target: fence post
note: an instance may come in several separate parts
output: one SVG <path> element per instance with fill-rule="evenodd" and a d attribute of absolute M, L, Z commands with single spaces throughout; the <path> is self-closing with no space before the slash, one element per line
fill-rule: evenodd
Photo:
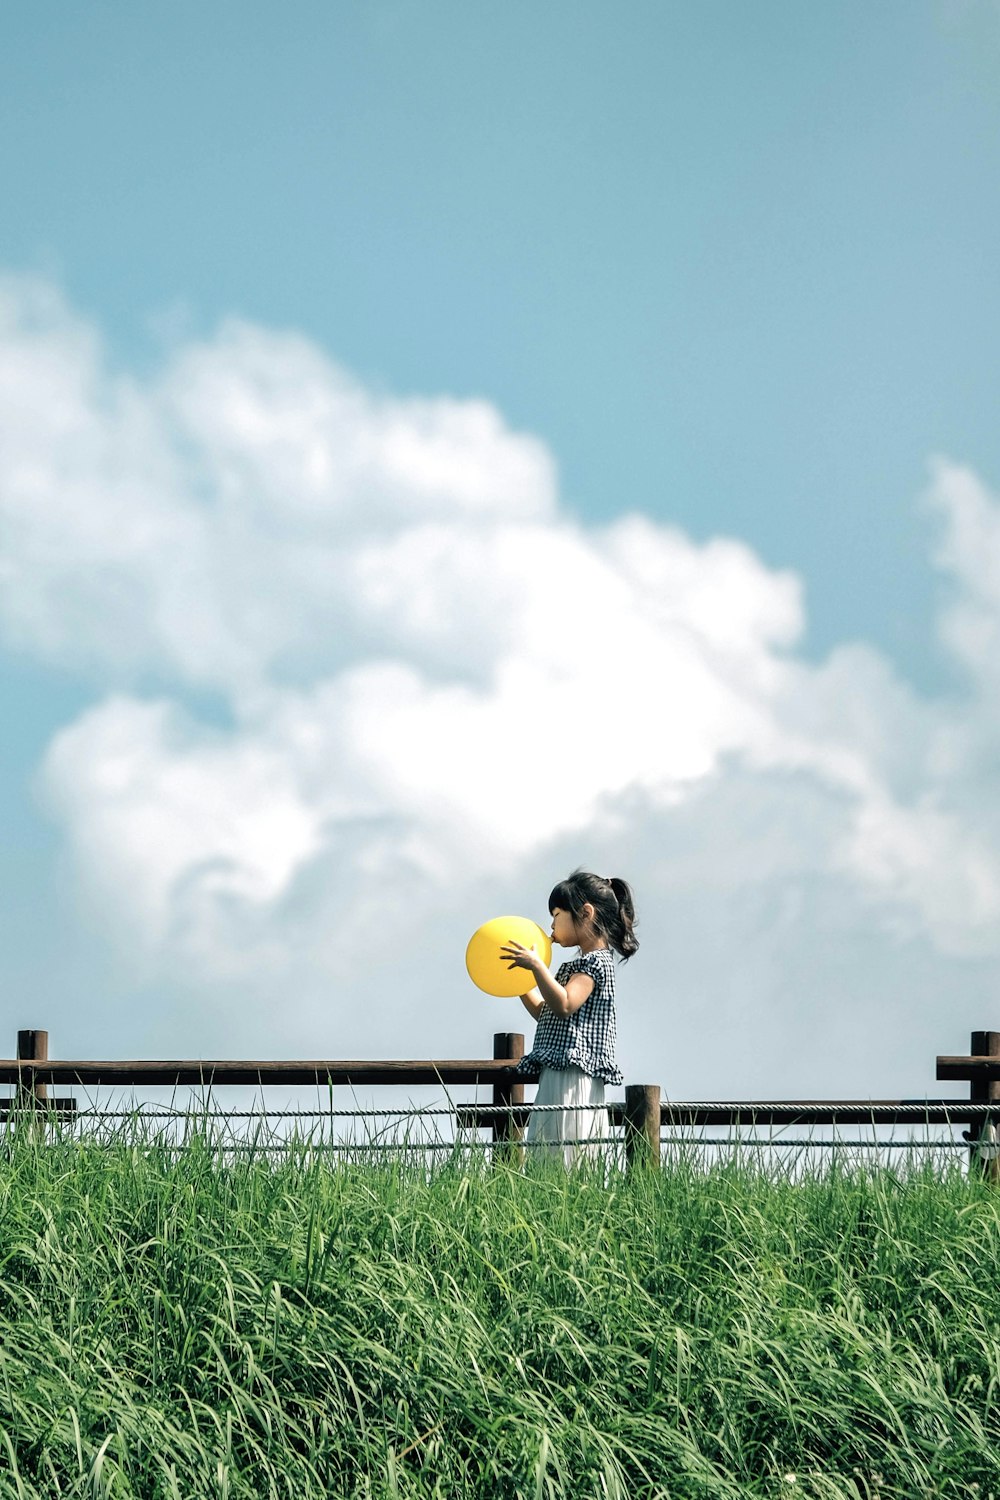
<path fill-rule="evenodd" d="M 971 1122 L 970 1135 L 972 1142 L 970 1153 L 970 1168 L 977 1171 L 988 1181 L 995 1184 L 1000 1182 L 1000 1160 L 997 1155 L 1000 1145 L 998 1140 L 995 1149 L 982 1151 L 977 1144 L 983 1136 L 992 1143 L 997 1133 L 997 1125 L 991 1132 L 987 1119 L 979 1118 Z M 971 1056 L 1000 1057 L 1000 1031 L 976 1031 L 971 1034 Z M 1000 1080 L 981 1080 L 973 1079 L 970 1083 L 970 1102 L 985 1103 L 1000 1100 Z"/>
<path fill-rule="evenodd" d="M 659 1085 L 627 1085 L 625 1091 L 625 1143 L 627 1168 L 642 1167 L 658 1167 L 660 1162 L 661 1090 Z"/>
<path fill-rule="evenodd" d="M 523 1127 L 516 1123 L 510 1114 L 495 1119 L 492 1128 L 492 1138 L 495 1148 L 494 1161 L 510 1159 L 523 1135 Z M 493 1057 L 497 1060 L 519 1061 L 524 1055 L 524 1035 L 519 1033 L 495 1033 L 494 1037 Z M 506 1107 L 524 1104 L 524 1084 L 504 1080 L 493 1083 L 493 1105 Z"/>
<path fill-rule="evenodd" d="M 48 1060 L 48 1030 L 35 1030 L 19 1030 L 17 1036 L 17 1060 L 43 1062 Z M 49 1092 L 45 1083 L 36 1083 L 32 1086 L 21 1085 L 18 1092 L 18 1103 L 21 1108 L 44 1106 Z"/>

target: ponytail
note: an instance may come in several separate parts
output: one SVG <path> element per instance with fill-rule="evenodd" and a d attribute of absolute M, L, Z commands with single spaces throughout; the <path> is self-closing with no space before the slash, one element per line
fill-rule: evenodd
<path fill-rule="evenodd" d="M 620 954 L 625 961 L 636 952 L 639 945 L 634 933 L 635 911 L 633 893 L 628 883 L 620 877 L 609 877 L 608 882 L 618 904 L 620 921 L 620 940 L 611 943 Z"/>

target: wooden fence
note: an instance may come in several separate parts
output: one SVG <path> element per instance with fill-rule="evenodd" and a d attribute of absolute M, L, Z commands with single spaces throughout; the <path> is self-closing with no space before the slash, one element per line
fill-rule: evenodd
<path fill-rule="evenodd" d="M 517 1033 L 495 1033 L 491 1060 L 198 1060 L 58 1061 L 49 1058 L 47 1030 L 20 1030 L 17 1037 L 17 1056 L 0 1062 L 0 1084 L 14 1086 L 12 1098 L 0 1101 L 0 1117 L 25 1107 L 67 1118 L 77 1113 L 76 1097 L 48 1094 L 49 1086 L 108 1085 L 127 1087 L 162 1085 L 213 1087 L 221 1085 L 488 1085 L 492 1091 L 491 1103 L 458 1103 L 454 1111 L 461 1126 L 490 1129 L 496 1146 L 512 1148 L 521 1139 L 531 1108 L 524 1103 L 524 1083 L 535 1080 L 515 1073 L 515 1065 L 524 1055 L 524 1036 Z M 837 1124 L 890 1125 L 903 1123 L 965 1125 L 973 1161 L 991 1180 L 1000 1181 L 1000 1151 L 984 1144 L 1000 1138 L 1000 1031 L 973 1031 L 969 1056 L 938 1056 L 936 1079 L 970 1083 L 970 1099 L 673 1101 L 664 1099 L 659 1085 L 626 1085 L 624 1102 L 608 1102 L 609 1123 L 623 1129 L 628 1165 L 655 1164 L 659 1161 L 663 1126 Z"/>

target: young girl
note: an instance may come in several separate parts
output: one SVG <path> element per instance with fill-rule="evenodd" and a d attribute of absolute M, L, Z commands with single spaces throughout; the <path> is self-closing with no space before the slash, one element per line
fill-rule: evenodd
<path fill-rule="evenodd" d="M 635 912 L 631 889 L 622 878 L 607 879 L 579 870 L 555 886 L 549 897 L 553 942 L 562 947 L 579 946 L 580 956 L 562 964 L 553 976 L 538 953 L 512 940 L 502 951 L 511 966 L 530 969 L 538 983 L 521 1001 L 538 1023 L 531 1052 L 518 1064 L 518 1071 L 541 1070 L 535 1104 L 560 1105 L 561 1109 L 531 1114 L 526 1140 L 550 1143 L 540 1151 L 570 1165 L 588 1149 L 566 1143 L 606 1134 L 605 1085 L 624 1081 L 616 1062 L 615 967 L 613 951 L 626 961 L 639 947 L 634 934 Z"/>

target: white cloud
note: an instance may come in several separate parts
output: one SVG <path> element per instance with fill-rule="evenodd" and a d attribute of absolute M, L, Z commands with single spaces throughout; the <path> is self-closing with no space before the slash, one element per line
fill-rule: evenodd
<path fill-rule="evenodd" d="M 368 649 L 369 614 L 379 612 L 377 576 L 366 590 L 365 539 L 398 539 L 402 531 L 457 519 L 471 530 L 542 520 L 555 512 L 554 468 L 538 440 L 510 432 L 487 402 L 375 399 L 303 340 L 229 324 L 212 344 L 181 350 L 161 377 L 143 385 L 109 370 L 97 338 L 46 288 L 10 280 L 0 288 L 0 449 L 3 453 L 0 620 L 9 640 L 59 662 L 82 666 L 112 685 L 150 673 L 232 695 L 253 694 L 276 676 L 315 676 Z M 399 625 L 385 632 L 390 649 Z"/>
<path fill-rule="evenodd" d="M 974 677 L 980 692 L 1000 688 L 1000 503 L 971 469 L 938 458 L 932 468 L 932 482 L 926 497 L 926 506 L 940 521 L 940 533 L 934 560 L 950 581 L 950 594 L 941 618 L 941 632 L 945 643 Z"/>
<path fill-rule="evenodd" d="M 817 931 L 835 931 L 842 952 L 902 944 L 972 963 L 1000 953 L 1000 819 L 982 806 L 1000 735 L 995 696 L 1000 625 L 1000 506 L 972 473 L 940 463 L 929 502 L 943 523 L 936 561 L 951 581 L 941 631 L 969 673 L 965 695 L 946 704 L 921 700 L 876 651 L 856 644 L 813 666 L 796 653 L 805 623 L 801 583 L 730 538 L 697 544 L 679 530 L 636 515 L 591 528 L 559 508 L 553 461 L 538 439 L 511 431 L 489 402 L 373 395 L 305 339 L 230 322 L 213 339 L 178 349 L 162 372 L 143 380 L 112 371 L 98 337 L 45 286 L 9 281 L 0 293 L 0 632 L 21 650 L 89 674 L 98 701 L 54 737 L 39 779 L 92 903 L 126 946 L 192 985 L 299 981 L 298 1022 L 307 1026 L 317 985 L 335 974 L 351 998 L 375 971 L 403 986 L 412 943 L 459 944 L 485 902 L 546 884 L 567 862 L 613 859 L 650 899 L 682 908 L 690 948 L 669 953 L 675 973 L 688 973 L 696 939 L 715 943 L 709 971 L 730 951 L 731 984 L 765 1014 Z M 700 930 L 710 911 L 755 958 Z M 417 988 L 433 1006 L 434 985 L 423 971 Z M 713 969 L 716 1004 L 730 981 Z"/>
<path fill-rule="evenodd" d="M 66 822 L 80 857 L 112 908 L 124 905 L 146 942 L 157 945 L 176 935 L 169 925 L 181 894 L 196 887 L 204 903 L 233 900 L 261 906 L 281 898 L 298 867 L 321 847 L 321 830 L 315 809 L 305 802 L 297 789 L 294 762 L 284 746 L 245 736 L 237 738 L 199 729 L 175 705 L 112 697 L 60 733 L 50 750 L 45 771 L 53 806 Z"/>
<path fill-rule="evenodd" d="M 995 843 L 961 818 L 936 806 L 931 795 L 904 809 L 885 797 L 867 799 L 857 810 L 843 848 L 845 866 L 894 899 L 899 907 L 925 926 L 943 950 L 959 953 L 983 951 L 995 953 L 1000 945 L 1000 870 Z"/>
<path fill-rule="evenodd" d="M 409 521 L 500 518 L 517 521 L 550 518 L 555 509 L 555 475 L 549 452 L 534 438 L 510 433 L 494 407 L 486 401 L 380 397 L 372 395 L 301 336 L 275 334 L 231 320 L 211 342 L 180 352 L 161 385 L 162 398 L 172 425 L 196 446 L 196 469 L 223 506 L 264 512 L 263 525 L 299 526 L 317 538 L 334 536 L 347 525 L 365 532 L 397 527 Z"/>

